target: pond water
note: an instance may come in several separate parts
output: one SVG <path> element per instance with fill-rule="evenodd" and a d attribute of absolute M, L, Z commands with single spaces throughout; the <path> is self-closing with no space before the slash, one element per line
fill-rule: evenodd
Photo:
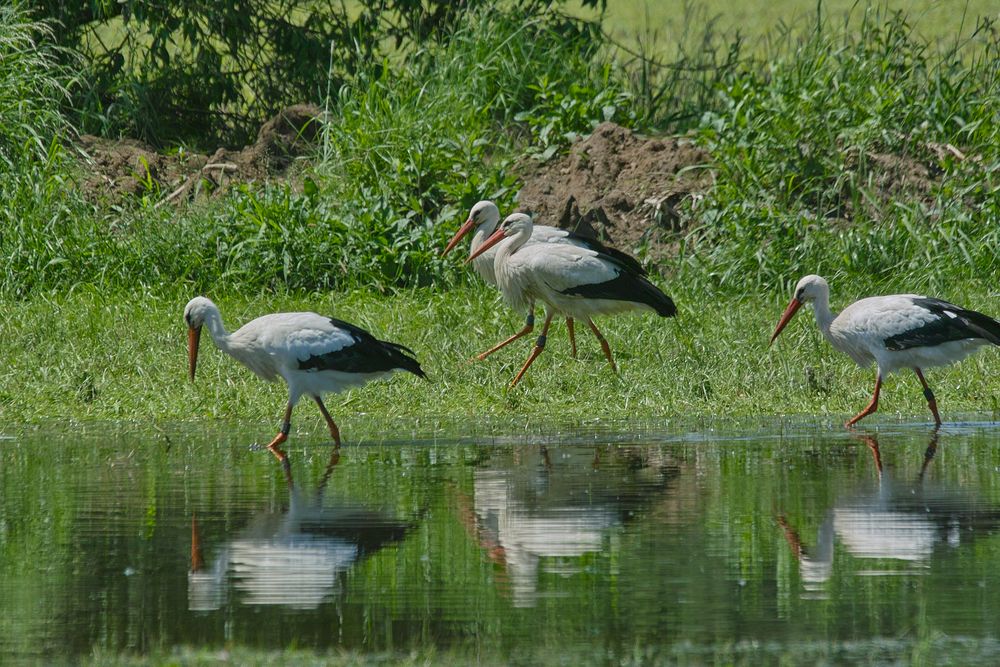
<path fill-rule="evenodd" d="M 667 428 L 648 423 L 574 430 L 421 436 L 333 449 L 316 439 L 292 438 L 287 466 L 247 444 L 262 434 L 219 427 L 107 431 L 98 425 L 0 439 L 0 661 L 78 662 L 99 654 L 170 655 L 172 651 L 242 647 L 267 652 L 293 648 L 362 656 L 427 651 L 491 662 L 582 664 L 820 662 L 997 664 L 1000 660 L 1000 424 L 969 420 L 932 432 L 928 426 L 891 424 L 854 432 L 804 422 L 736 428 Z"/>

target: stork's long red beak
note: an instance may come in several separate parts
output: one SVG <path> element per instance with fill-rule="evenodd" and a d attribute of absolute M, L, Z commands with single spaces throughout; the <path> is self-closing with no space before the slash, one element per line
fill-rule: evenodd
<path fill-rule="evenodd" d="M 466 264 L 478 257 L 497 244 L 505 238 L 505 230 L 502 227 L 489 236 L 480 248 L 470 255 L 464 262 Z"/>
<path fill-rule="evenodd" d="M 474 219 L 471 217 L 467 219 L 448 243 L 446 247 L 441 254 L 442 258 L 449 253 L 469 231 L 471 231 L 475 223 Z"/>
<path fill-rule="evenodd" d="M 797 311 L 803 304 L 803 302 L 793 298 L 788 305 L 781 317 L 770 339 L 769 344 L 772 344 Z"/>
<path fill-rule="evenodd" d="M 188 335 L 189 376 L 192 382 L 194 381 L 200 340 L 201 328 L 200 326 L 196 328 L 189 328 Z"/>

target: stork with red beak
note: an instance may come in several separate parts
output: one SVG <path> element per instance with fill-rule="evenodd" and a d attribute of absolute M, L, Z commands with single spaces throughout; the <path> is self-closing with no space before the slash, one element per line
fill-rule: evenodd
<path fill-rule="evenodd" d="M 322 394 L 361 385 L 400 370 L 407 371 L 422 378 L 426 377 L 412 351 L 399 344 L 379 340 L 363 329 L 343 321 L 308 312 L 277 313 L 258 317 L 231 334 L 226 331 L 219 310 L 213 302 L 204 297 L 195 297 L 185 306 L 184 317 L 188 330 L 189 375 L 194 382 L 201 330 L 206 326 L 216 346 L 243 364 L 259 377 L 271 383 L 281 377 L 288 385 L 288 399 L 280 431 L 267 446 L 280 460 L 285 456 L 278 447 L 289 435 L 292 410 L 302 395 L 312 396 L 326 421 L 332 439 L 339 448 L 341 441 L 339 429 L 322 401 Z"/>
<path fill-rule="evenodd" d="M 948 365 L 962 359 L 984 345 L 1000 345 L 1000 323 L 987 315 L 962 308 L 938 299 L 909 294 L 868 297 L 855 302 L 835 316 L 829 308 L 829 285 L 821 276 L 809 275 L 802 278 L 795 287 L 794 295 L 780 319 L 770 339 L 772 344 L 797 311 L 805 304 L 812 304 L 819 329 L 833 347 L 845 353 L 863 367 L 875 362 L 877 369 L 875 388 L 869 404 L 844 425 L 848 428 L 877 410 L 883 378 L 896 370 L 912 369 L 922 384 L 926 401 L 938 427 L 941 423 L 935 397 L 921 370 L 928 367 Z"/>
<path fill-rule="evenodd" d="M 475 228 L 470 247 L 470 258 L 473 268 L 488 285 L 499 286 L 495 266 L 496 248 L 482 248 L 486 241 L 497 229 L 500 223 L 499 208 L 490 200 L 481 200 L 473 206 L 465 222 L 448 243 L 441 256 L 447 255 L 469 233 Z M 525 244 L 561 244 L 587 249 L 612 257 L 637 275 L 646 276 L 646 271 L 636 259 L 621 251 L 604 245 L 595 239 L 587 238 L 560 228 L 543 225 L 533 225 L 531 236 Z M 516 340 L 531 333 L 534 327 L 534 300 L 526 304 L 527 314 L 524 327 L 513 335 L 480 354 L 475 359 L 481 360 Z M 571 345 L 571 354 L 575 359 L 577 352 L 573 318 L 567 315 L 566 322 Z"/>
<path fill-rule="evenodd" d="M 533 232 L 532 219 L 524 214 L 516 213 L 507 217 L 496 231 L 466 261 L 470 263 L 496 245 L 495 269 L 498 285 L 506 301 L 515 311 L 530 308 L 537 299 L 547 304 L 547 312 L 542 331 L 529 357 L 510 386 L 515 386 L 544 348 L 549 327 L 555 314 L 585 320 L 599 342 L 612 370 L 617 371 L 609 344 L 592 320 L 593 316 L 635 310 L 650 310 L 664 317 L 675 316 L 676 308 L 672 300 L 628 263 L 619 260 L 616 256 L 590 249 L 561 243 L 527 243 Z"/>

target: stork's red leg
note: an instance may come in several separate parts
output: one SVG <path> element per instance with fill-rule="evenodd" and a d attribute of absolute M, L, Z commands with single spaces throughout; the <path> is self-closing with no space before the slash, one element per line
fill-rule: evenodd
<path fill-rule="evenodd" d="M 331 437 L 338 449 L 341 445 L 339 429 L 326 408 L 320 396 L 316 395 L 313 398 L 327 423 Z"/>
<path fill-rule="evenodd" d="M 574 321 L 573 318 L 566 318 L 566 323 L 568 331 L 568 334 L 571 346 L 571 357 L 575 359 L 577 356 L 577 347 L 575 337 Z"/>
<path fill-rule="evenodd" d="M 477 355 L 476 359 L 482 361 L 495 352 L 516 340 L 532 332 L 534 325 L 534 312 L 529 312 L 525 322 L 525 326 L 518 332 L 481 354 Z"/>
<path fill-rule="evenodd" d="M 291 427 L 290 421 L 293 408 L 293 405 L 290 401 L 286 406 L 284 417 L 281 429 L 271 442 L 267 446 L 268 450 L 280 461 L 283 462 L 287 460 L 287 454 L 278 446 L 286 441 Z"/>
<path fill-rule="evenodd" d="M 878 442 L 874 437 L 866 436 L 864 439 L 871 452 L 878 477 L 881 480 L 883 472 L 883 467 L 880 450 Z"/>
<path fill-rule="evenodd" d="M 879 396 L 882 383 L 882 377 L 880 371 L 877 375 L 875 388 L 870 402 L 866 408 L 851 419 L 844 426 L 850 428 L 857 422 L 863 418 L 873 413 L 877 410 Z"/>
<path fill-rule="evenodd" d="M 516 386 L 530 366 L 543 350 L 546 342 L 547 334 L 549 328 L 554 314 L 553 312 L 548 312 L 546 318 L 542 332 L 538 338 L 532 351 L 522 368 L 510 385 L 512 387 Z"/>
<path fill-rule="evenodd" d="M 927 401 L 927 404 L 934 417 L 936 426 L 940 426 L 942 423 L 938 410 L 935 397 L 932 391 L 919 368 L 915 367 L 914 370 L 924 388 L 924 395 Z"/>
<path fill-rule="evenodd" d="M 607 341 L 590 318 L 587 318 L 587 323 L 599 341 L 604 354 L 612 368 L 613 372 L 617 373 L 618 371 L 615 363 L 613 359 L 610 347 Z"/>

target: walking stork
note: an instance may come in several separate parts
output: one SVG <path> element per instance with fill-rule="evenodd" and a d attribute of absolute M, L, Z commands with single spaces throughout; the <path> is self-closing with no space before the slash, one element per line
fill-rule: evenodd
<path fill-rule="evenodd" d="M 593 321 L 592 316 L 642 309 L 653 311 L 664 317 L 676 315 L 676 309 L 672 300 L 629 264 L 610 254 L 587 248 L 558 243 L 527 243 L 533 232 L 532 219 L 524 214 L 516 213 L 507 217 L 496 231 L 465 262 L 473 261 L 499 243 L 495 259 L 495 270 L 498 285 L 507 303 L 517 311 L 530 307 L 536 299 L 546 303 L 547 311 L 542 331 L 529 357 L 510 386 L 515 386 L 544 348 L 550 323 L 555 314 L 585 320 L 598 340 L 613 371 L 618 372 L 608 343 Z"/>
<path fill-rule="evenodd" d="M 486 241 L 496 230 L 500 222 L 499 208 L 491 201 L 483 199 L 473 206 L 466 220 L 447 245 L 441 256 L 447 255 L 471 230 L 475 229 L 470 246 L 470 257 L 474 269 L 488 285 L 498 286 L 495 265 L 496 250 L 492 248 L 476 255 Z M 646 272 L 639 262 L 628 254 L 607 246 L 594 239 L 581 236 L 564 229 L 543 225 L 534 225 L 528 244 L 548 243 L 563 244 L 588 249 L 611 256 L 638 275 L 645 276 Z M 534 301 L 527 305 L 525 325 L 521 330 L 475 357 L 480 361 L 516 340 L 532 332 L 534 327 Z M 571 346 L 571 354 L 575 358 L 577 354 L 573 317 L 565 317 Z"/>
<path fill-rule="evenodd" d="M 266 447 L 281 460 L 285 456 L 278 446 L 288 438 L 292 410 L 303 394 L 313 398 L 327 423 L 331 437 L 339 448 L 341 441 L 339 429 L 322 401 L 322 394 L 360 385 L 398 370 L 405 370 L 422 378 L 426 377 L 412 351 L 400 344 L 378 340 L 365 330 L 343 321 L 308 312 L 278 313 L 258 317 L 231 334 L 225 330 L 218 307 L 206 297 L 195 297 L 185 306 L 184 317 L 188 330 L 189 375 L 194 382 L 202 326 L 206 326 L 216 346 L 240 362 L 265 381 L 274 382 L 280 376 L 288 386 L 288 399 L 280 431 Z"/>
<path fill-rule="evenodd" d="M 770 339 L 772 344 L 803 303 L 812 303 L 819 330 L 834 347 L 845 353 L 863 368 L 875 361 L 877 368 L 876 383 L 871 401 L 864 409 L 844 424 L 848 428 L 877 410 L 881 386 L 885 376 L 900 369 L 912 369 L 922 384 L 925 398 L 937 426 L 942 424 L 935 397 L 922 372 L 924 368 L 951 364 L 964 358 L 984 345 L 1000 345 L 1000 322 L 978 312 L 964 309 L 942 300 L 909 294 L 869 297 L 856 301 L 835 316 L 829 308 L 829 286 L 825 279 L 817 275 L 809 275 L 802 278 L 796 286 L 793 297 L 781 317 Z"/>

